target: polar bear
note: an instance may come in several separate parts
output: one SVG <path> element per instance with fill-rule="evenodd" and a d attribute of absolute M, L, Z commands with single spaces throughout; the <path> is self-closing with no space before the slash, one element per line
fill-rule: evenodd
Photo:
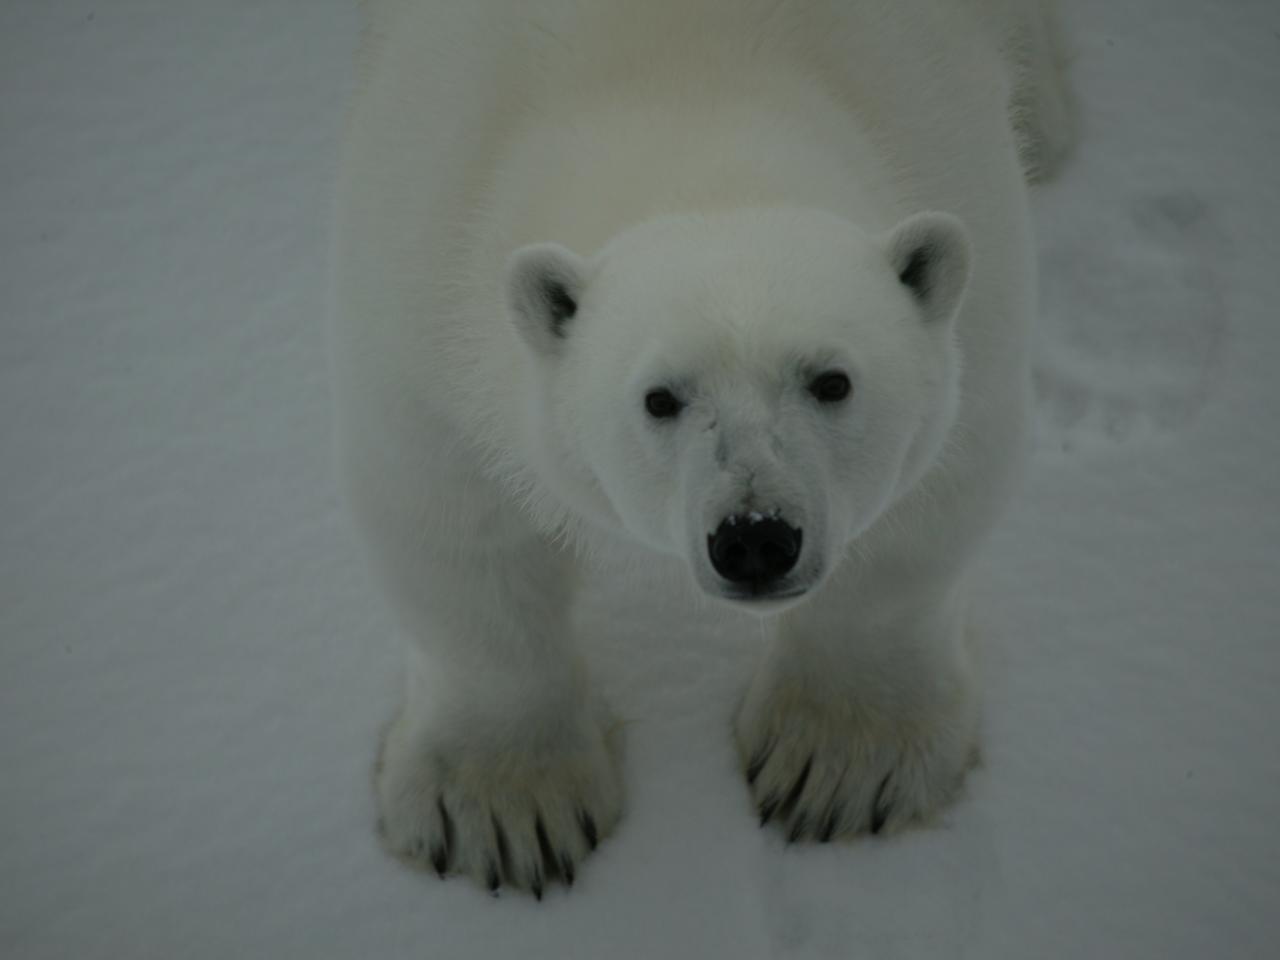
<path fill-rule="evenodd" d="M 340 472 L 372 560 L 408 641 L 404 698 L 384 736 L 374 774 L 382 840 L 392 853 L 437 870 L 541 894 L 552 878 L 571 884 L 582 859 L 617 825 L 624 802 L 617 727 L 589 687 L 568 613 L 578 558 L 625 538 L 682 561 L 696 590 L 759 615 L 770 645 L 732 723 L 743 770 L 761 821 L 779 823 L 790 839 L 825 841 L 927 821 L 953 797 L 976 753 L 979 694 L 966 633 L 965 568 L 1007 497 L 1023 446 L 1035 274 L 1025 186 L 1071 142 L 1045 13 L 1031 0 L 473 0 L 376 0 L 347 132 L 338 203 L 332 343 Z"/>

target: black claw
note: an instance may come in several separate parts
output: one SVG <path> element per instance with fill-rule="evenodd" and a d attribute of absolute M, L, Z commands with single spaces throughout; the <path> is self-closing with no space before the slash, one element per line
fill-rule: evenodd
<path fill-rule="evenodd" d="M 798 841 L 804 832 L 807 825 L 807 818 L 803 815 L 796 817 L 788 836 L 788 843 L 794 843 Z"/>
<path fill-rule="evenodd" d="M 827 818 L 819 837 L 820 842 L 825 843 L 829 842 L 834 834 L 840 815 L 841 811 L 837 809 L 832 811 Z"/>
<path fill-rule="evenodd" d="M 541 902 L 543 893 L 543 880 L 541 874 L 536 874 L 532 882 L 531 887 L 536 899 Z"/>
<path fill-rule="evenodd" d="M 487 887 L 490 893 L 496 896 L 500 887 L 500 878 L 497 863 L 490 859 L 487 866 L 486 881 Z"/>
<path fill-rule="evenodd" d="M 445 853 L 447 858 L 449 850 L 453 847 L 455 835 L 454 826 L 451 818 L 444 804 L 442 797 L 437 797 L 437 808 L 442 820 Z"/>
<path fill-rule="evenodd" d="M 442 846 L 434 846 L 431 851 L 430 857 L 433 867 L 441 879 L 445 879 L 448 863 L 446 849 Z"/>
<path fill-rule="evenodd" d="M 573 864 L 568 854 L 561 854 L 559 861 L 559 869 L 561 877 L 567 886 L 572 887 L 575 879 L 575 874 Z"/>
<path fill-rule="evenodd" d="M 546 830 L 542 817 L 539 813 L 535 818 L 535 833 L 544 869 L 548 877 L 552 878 L 563 875 L 560 866 L 560 858 L 553 848 Z"/>
<path fill-rule="evenodd" d="M 758 753 L 753 759 L 749 765 L 746 773 L 746 777 L 748 784 L 753 786 L 761 771 L 771 755 L 772 751 L 772 746 Z"/>
<path fill-rule="evenodd" d="M 514 876 L 509 846 L 504 828 L 496 815 L 491 813 L 491 819 L 498 852 L 498 863 L 505 876 L 509 877 Z"/>
<path fill-rule="evenodd" d="M 885 826 L 890 810 L 884 796 L 890 779 L 891 774 L 887 774 L 883 779 L 877 791 L 873 804 L 870 831 L 873 835 L 879 834 Z"/>
<path fill-rule="evenodd" d="M 545 858 L 550 859 L 552 855 L 552 848 L 543 821 L 539 813 L 535 820 L 535 833 L 540 851 Z"/>
<path fill-rule="evenodd" d="M 789 816 L 797 803 L 810 774 L 813 759 L 812 754 L 807 760 L 795 783 L 786 798 L 782 807 L 783 814 Z"/>
<path fill-rule="evenodd" d="M 593 852 L 598 844 L 598 833 L 596 824 L 593 818 L 589 813 L 582 811 L 579 815 L 581 829 L 589 847 Z"/>
<path fill-rule="evenodd" d="M 773 816 L 779 804 L 779 798 L 775 795 L 769 795 L 761 804 L 759 808 L 759 821 L 761 827 L 765 826 Z"/>

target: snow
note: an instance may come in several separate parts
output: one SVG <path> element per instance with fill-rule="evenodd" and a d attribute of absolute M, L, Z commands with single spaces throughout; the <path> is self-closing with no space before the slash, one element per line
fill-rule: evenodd
<path fill-rule="evenodd" d="M 1022 496 L 991 542 L 979 581 L 980 620 L 988 645 L 985 763 L 941 828 L 839 847 L 791 848 L 756 825 L 732 755 L 726 722 L 759 643 L 749 622 L 708 620 L 636 582 L 599 579 L 583 620 L 600 642 L 593 661 L 600 685 L 627 718 L 629 815 L 567 891 L 557 887 L 542 904 L 409 872 L 378 852 L 368 778 L 377 731 L 392 705 L 398 656 L 388 616 L 365 569 L 330 479 L 323 318 L 328 193 L 359 18 L 351 0 L 9 0 L 0 6 L 0 953 L 3 957 L 698 957 L 1267 958 L 1280 943 L 1280 428 L 1280 282 L 1275 148 L 1280 144 L 1280 8 L 1266 0 L 1080 0 L 1070 8 L 1085 137 L 1068 170 L 1037 197 L 1045 305 L 1037 363 L 1039 441 Z"/>

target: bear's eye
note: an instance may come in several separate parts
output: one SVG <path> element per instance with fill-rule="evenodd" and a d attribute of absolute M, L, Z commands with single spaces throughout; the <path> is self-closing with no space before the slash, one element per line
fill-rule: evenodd
<path fill-rule="evenodd" d="M 851 384 L 847 375 L 838 371 L 829 371 L 818 376 L 810 383 L 808 388 L 811 394 L 821 403 L 837 403 L 847 398 L 851 391 Z"/>
<path fill-rule="evenodd" d="M 656 389 L 650 391 L 645 398 L 645 407 L 648 414 L 655 419 L 669 419 L 678 415 L 685 405 L 670 391 L 666 389 Z"/>

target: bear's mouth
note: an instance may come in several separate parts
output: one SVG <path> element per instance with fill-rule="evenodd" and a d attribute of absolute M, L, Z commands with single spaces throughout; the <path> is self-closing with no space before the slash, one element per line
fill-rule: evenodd
<path fill-rule="evenodd" d="M 784 589 L 767 587 L 759 588 L 733 588 L 725 590 L 722 595 L 727 599 L 737 602 L 749 603 L 786 600 L 798 598 L 806 594 L 809 589 L 804 587 Z"/>
<path fill-rule="evenodd" d="M 701 576 L 697 578 L 703 593 L 715 599 L 729 604 L 743 612 L 759 616 L 772 616 L 792 607 L 814 592 L 822 580 L 822 576 L 794 575 L 785 579 L 772 582 L 750 582 L 737 584 L 717 578 Z"/>
<path fill-rule="evenodd" d="M 767 587 L 759 589 L 722 585 L 713 591 L 713 595 L 743 612 L 759 617 L 767 617 L 777 615 L 792 607 L 810 592 L 811 588 L 792 585 L 785 587 Z"/>

